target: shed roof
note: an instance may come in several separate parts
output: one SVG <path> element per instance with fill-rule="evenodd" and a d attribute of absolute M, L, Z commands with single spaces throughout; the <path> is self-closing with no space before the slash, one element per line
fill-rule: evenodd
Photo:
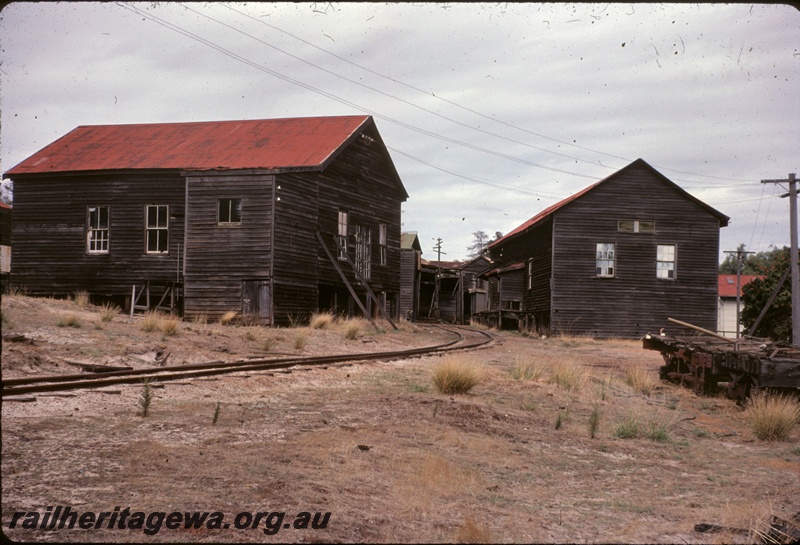
<path fill-rule="evenodd" d="M 373 122 L 371 116 L 350 116 L 170 123 L 80 126 L 10 169 L 5 175 L 60 172 L 140 169 L 179 169 L 183 170 L 232 169 L 299 169 L 320 170 L 353 138 Z"/>
<path fill-rule="evenodd" d="M 422 252 L 422 249 L 418 237 L 417 233 L 411 232 L 405 232 L 401 234 L 401 249 L 408 250 L 414 250 Z"/>
<path fill-rule="evenodd" d="M 718 293 L 719 297 L 728 297 L 735 298 L 737 295 L 736 291 L 737 278 L 737 274 L 720 274 L 718 278 Z M 763 278 L 763 276 L 755 275 L 741 275 L 741 287 L 743 287 L 750 282 L 758 278 Z"/>
<path fill-rule="evenodd" d="M 728 222 L 730 218 L 701 201 L 684 190 L 676 184 L 664 176 L 642 159 L 637 160 L 616 172 L 545 209 L 501 238 L 495 241 L 489 245 L 490 248 L 495 246 L 499 243 L 524 232 L 544 221 L 551 216 L 557 211 L 609 180 L 635 165 L 641 165 L 652 171 L 657 177 L 674 187 L 687 198 L 695 202 L 710 213 L 718 218 L 721 226 L 727 226 Z"/>

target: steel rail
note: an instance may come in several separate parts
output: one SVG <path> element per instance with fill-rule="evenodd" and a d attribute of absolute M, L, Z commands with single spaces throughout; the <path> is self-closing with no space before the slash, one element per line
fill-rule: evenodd
<path fill-rule="evenodd" d="M 400 358 L 475 348 L 488 344 L 494 337 L 480 330 L 467 329 L 484 337 L 480 341 L 465 345 L 455 346 L 466 339 L 461 333 L 441 326 L 435 326 L 459 336 L 456 340 L 441 344 L 408 350 L 309 357 L 267 359 L 231 362 L 212 362 L 179 366 L 173 366 L 156 369 L 141 369 L 103 373 L 95 375 L 61 375 L 3 380 L 1 396 L 7 396 L 99 387 L 117 384 L 138 383 L 146 379 L 159 382 L 238 372 L 266 371 L 283 369 L 291 367 L 321 365 L 353 361 L 362 361 Z"/>

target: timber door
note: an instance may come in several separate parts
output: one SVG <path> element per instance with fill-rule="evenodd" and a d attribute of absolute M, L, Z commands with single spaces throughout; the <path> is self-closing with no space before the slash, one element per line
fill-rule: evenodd
<path fill-rule="evenodd" d="M 270 301 L 269 297 L 270 293 L 269 287 L 270 283 L 268 280 L 244 280 L 242 286 L 242 316 L 245 323 L 249 322 L 270 323 Z"/>

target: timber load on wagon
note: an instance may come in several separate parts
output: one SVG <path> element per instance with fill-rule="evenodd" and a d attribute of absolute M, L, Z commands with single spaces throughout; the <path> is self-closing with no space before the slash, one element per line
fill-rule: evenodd
<path fill-rule="evenodd" d="M 647 334 L 642 340 L 644 349 L 655 350 L 661 353 L 665 363 L 660 369 L 660 378 L 693 387 L 700 394 L 712 394 L 723 389 L 728 397 L 742 401 L 756 391 L 767 390 L 800 394 L 800 348 L 766 339 L 749 337 L 737 339 L 731 339 L 694 327 L 692 328 L 700 331 L 697 336 L 683 337 Z M 677 322 L 683 325 L 693 327 L 688 324 Z"/>

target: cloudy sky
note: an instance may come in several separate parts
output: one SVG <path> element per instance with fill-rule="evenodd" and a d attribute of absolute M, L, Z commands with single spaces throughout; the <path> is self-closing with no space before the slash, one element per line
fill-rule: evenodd
<path fill-rule="evenodd" d="M 760 183 L 762 179 L 783 179 L 800 168 L 800 12 L 780 4 L 654 4 L 248 3 L 17 3 L 8 4 L 0 13 L 0 169 L 2 173 L 78 125 L 169 122 L 363 114 L 373 115 L 410 196 L 403 209 L 403 230 L 418 232 L 426 259 L 434 259 L 436 238 L 442 238 L 443 259 L 463 259 L 474 231 L 507 232 L 545 208 L 640 158 L 695 196 L 732 218 L 721 232 L 720 254 L 743 243 L 752 252 L 790 244 L 787 186 Z"/>

